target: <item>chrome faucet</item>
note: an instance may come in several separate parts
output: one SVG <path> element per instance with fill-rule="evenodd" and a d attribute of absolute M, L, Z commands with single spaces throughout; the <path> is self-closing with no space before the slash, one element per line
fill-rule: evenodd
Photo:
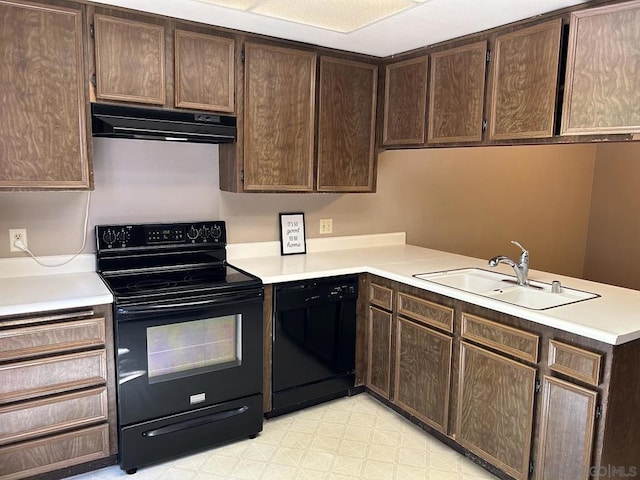
<path fill-rule="evenodd" d="M 488 263 L 490 267 L 495 267 L 502 263 L 509 265 L 514 269 L 517 279 L 517 284 L 523 286 L 528 286 L 529 253 L 518 241 L 511 241 L 511 243 L 517 246 L 522 250 L 518 265 L 508 257 L 502 255 L 492 258 Z"/>

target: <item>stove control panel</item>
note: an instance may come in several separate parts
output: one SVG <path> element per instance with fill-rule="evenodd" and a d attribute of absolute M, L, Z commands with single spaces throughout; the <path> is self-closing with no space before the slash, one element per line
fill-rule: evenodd
<path fill-rule="evenodd" d="M 120 225 L 108 225 L 96 226 L 96 238 L 99 251 L 106 250 L 161 246 L 188 246 L 196 244 L 201 245 L 226 245 L 226 236 L 225 223 L 221 221 L 211 222 L 156 224 Z"/>

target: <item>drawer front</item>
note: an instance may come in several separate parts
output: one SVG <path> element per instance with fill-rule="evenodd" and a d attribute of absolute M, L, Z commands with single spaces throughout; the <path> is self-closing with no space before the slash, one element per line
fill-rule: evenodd
<path fill-rule="evenodd" d="M 372 283 L 370 285 L 369 297 L 370 303 L 390 311 L 393 309 L 393 292 L 390 288 Z"/>
<path fill-rule="evenodd" d="M 48 358 L 16 363 L 0 366 L 0 404 L 92 386 L 106 384 L 106 353 L 104 349 L 92 351 L 58 356 Z"/>
<path fill-rule="evenodd" d="M 453 321 L 454 311 L 452 308 L 444 306 L 404 293 L 398 293 L 398 313 L 421 323 L 426 324 L 444 330 L 449 333 L 453 333 Z"/>
<path fill-rule="evenodd" d="M 569 376 L 594 386 L 599 385 L 602 355 L 562 343 L 555 340 L 549 340 L 549 351 L 548 364 L 551 369 L 555 371 Z"/>
<path fill-rule="evenodd" d="M 107 457 L 109 453 L 109 440 L 108 425 L 104 424 L 43 439 L 0 448 L 0 471 L 2 475 L 2 480 L 14 480 L 51 471 L 94 460 Z"/>
<path fill-rule="evenodd" d="M 62 352 L 75 349 L 105 345 L 105 318 L 99 317 L 67 322 L 31 326 L 0 331 L 0 360 L 11 360 L 58 352 Z"/>
<path fill-rule="evenodd" d="M 462 337 L 494 349 L 517 357 L 523 360 L 533 363 L 537 363 L 538 357 L 538 349 L 539 337 L 536 335 L 469 314 L 462 313 Z"/>
<path fill-rule="evenodd" d="M 51 397 L 43 399 L 0 408 L 0 445 L 26 440 L 60 431 L 101 422 L 106 422 L 108 412 L 106 387 Z"/>

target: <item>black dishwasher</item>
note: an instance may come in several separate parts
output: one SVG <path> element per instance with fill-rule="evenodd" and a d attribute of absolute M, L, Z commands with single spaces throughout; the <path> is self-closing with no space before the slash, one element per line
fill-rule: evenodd
<path fill-rule="evenodd" d="M 358 276 L 341 276 L 280 284 L 274 287 L 272 398 L 272 410 L 267 416 L 277 415 L 350 394 L 354 387 L 355 369 L 356 308 L 358 292 Z"/>

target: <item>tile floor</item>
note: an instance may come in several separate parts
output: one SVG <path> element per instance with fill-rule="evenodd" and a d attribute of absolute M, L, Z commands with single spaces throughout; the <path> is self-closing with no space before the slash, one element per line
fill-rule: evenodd
<path fill-rule="evenodd" d="M 255 439 L 248 439 L 175 460 L 140 469 L 132 476 L 127 475 L 116 466 L 73 477 L 74 480 L 108 480 L 112 479 L 147 480 L 331 480 L 424 480 L 495 480 L 496 478 L 421 430 L 365 393 L 348 398 L 340 399 L 266 421 L 263 432 Z"/>

